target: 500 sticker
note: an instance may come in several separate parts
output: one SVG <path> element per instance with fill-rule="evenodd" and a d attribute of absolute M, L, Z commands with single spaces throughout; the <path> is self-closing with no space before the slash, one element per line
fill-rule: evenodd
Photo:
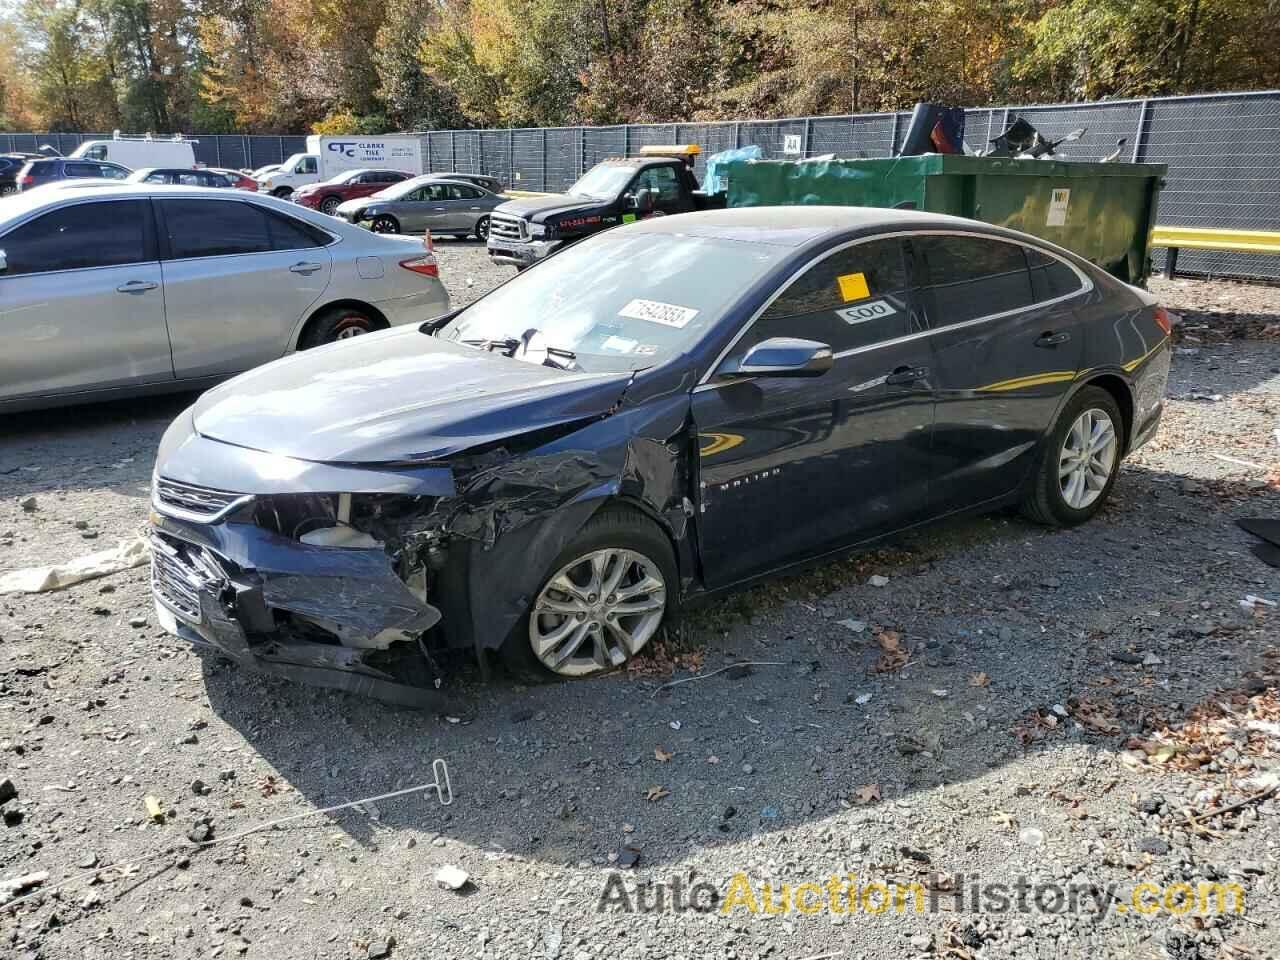
<path fill-rule="evenodd" d="M 862 323 L 896 314 L 897 310 L 887 302 L 883 300 L 877 300 L 842 309 L 835 311 L 845 322 L 852 325 Z"/>

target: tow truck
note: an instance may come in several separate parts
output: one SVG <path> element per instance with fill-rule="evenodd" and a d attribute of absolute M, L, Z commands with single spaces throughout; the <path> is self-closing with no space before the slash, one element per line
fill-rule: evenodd
<path fill-rule="evenodd" d="M 497 207 L 491 215 L 487 247 L 491 261 L 525 269 L 567 245 L 611 227 L 652 216 L 687 212 L 723 205 L 723 198 L 711 197 L 701 191 L 693 170 L 700 148 L 695 144 L 645 146 L 636 157 L 607 159 L 592 167 L 564 194 L 516 198 Z"/>

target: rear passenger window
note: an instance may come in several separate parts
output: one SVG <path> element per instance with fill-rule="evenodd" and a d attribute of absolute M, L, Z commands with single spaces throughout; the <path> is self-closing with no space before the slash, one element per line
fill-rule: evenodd
<path fill-rule="evenodd" d="M 94 177 L 94 178 L 102 176 L 102 168 L 96 164 L 90 163 L 66 162 L 64 165 L 64 175 L 69 178 Z"/>
<path fill-rule="evenodd" d="M 278 250 L 290 250 L 321 246 L 331 241 L 332 237 L 328 236 L 318 229 L 289 217 L 271 212 L 268 217 L 273 249 Z"/>
<path fill-rule="evenodd" d="M 826 257 L 801 274 L 761 315 L 733 349 L 729 358 L 740 359 L 753 345 L 773 337 L 796 337 L 825 343 L 838 352 L 872 345 L 912 333 L 906 293 L 907 283 L 901 242 L 895 238 L 856 244 Z"/>
<path fill-rule="evenodd" d="M 160 201 L 167 229 L 171 258 L 177 259 L 257 253 L 272 250 L 266 215 L 257 207 L 247 203 L 232 201 L 174 199 Z"/>
<path fill-rule="evenodd" d="M 1026 257 L 1020 244 L 978 237 L 945 235 L 931 236 L 913 236 L 911 244 L 915 259 L 919 297 L 933 327 L 943 327 L 1028 306 L 1033 302 Z"/>
<path fill-rule="evenodd" d="M 150 252 L 146 219 L 149 215 L 145 201 L 121 201 L 75 204 L 49 212 L 11 231 L 0 238 L 0 248 L 6 252 L 7 270 L 0 274 L 0 284 L 4 277 L 53 271 L 115 266 L 145 262 L 156 259 Z"/>
<path fill-rule="evenodd" d="M 325 242 L 318 231 L 312 232 L 292 219 L 271 214 L 254 204 L 236 201 L 202 200 L 175 200 L 160 201 L 165 217 L 172 259 L 236 255 L 313 247 Z"/>
<path fill-rule="evenodd" d="M 1077 274 L 1064 262 L 1034 248 L 1025 248 L 1029 266 L 1033 298 L 1036 303 L 1069 295 L 1082 289 L 1082 284 Z"/>

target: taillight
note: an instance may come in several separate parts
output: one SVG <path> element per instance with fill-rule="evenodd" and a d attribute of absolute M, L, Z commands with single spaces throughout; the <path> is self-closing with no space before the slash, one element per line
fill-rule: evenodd
<path fill-rule="evenodd" d="M 30 186 L 35 183 L 35 179 L 33 175 L 28 174 L 21 179 L 21 183 L 25 186 Z"/>
<path fill-rule="evenodd" d="M 424 275 L 439 278 L 439 268 L 433 254 L 429 252 L 421 256 L 400 261 L 400 266 L 413 272 Z"/>
<path fill-rule="evenodd" d="M 1153 319 L 1166 336 L 1171 335 L 1171 323 L 1169 315 L 1166 309 L 1162 306 L 1157 305 L 1154 309 L 1153 314 Z"/>

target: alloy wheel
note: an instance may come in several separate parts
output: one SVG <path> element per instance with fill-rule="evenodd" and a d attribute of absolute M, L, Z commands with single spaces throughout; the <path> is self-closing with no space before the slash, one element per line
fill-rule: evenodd
<path fill-rule="evenodd" d="M 475 231 L 478 238 L 483 241 L 487 240 L 489 234 L 490 222 L 490 218 L 486 216 L 481 218 L 476 225 Z"/>
<path fill-rule="evenodd" d="M 322 201 L 320 210 L 325 214 L 330 216 L 334 216 L 340 203 L 339 199 L 335 197 L 330 197 Z"/>
<path fill-rule="evenodd" d="M 398 232 L 396 223 L 392 218 L 384 216 L 375 218 L 371 225 L 372 232 L 383 234 L 392 234 Z"/>
<path fill-rule="evenodd" d="M 545 667 L 561 676 L 580 677 L 620 666 L 643 648 L 657 630 L 666 607 L 666 584 L 660 567 L 649 558 L 633 550 L 608 548 L 596 550 L 566 564 L 549 579 L 534 602 L 529 619 L 529 639 L 534 654 Z"/>
<path fill-rule="evenodd" d="M 1116 429 L 1110 415 L 1102 409 L 1089 408 L 1079 415 L 1064 438 L 1059 457 L 1059 479 L 1062 496 L 1067 505 L 1076 510 L 1085 510 L 1101 496 L 1116 466 L 1118 449 Z"/>

